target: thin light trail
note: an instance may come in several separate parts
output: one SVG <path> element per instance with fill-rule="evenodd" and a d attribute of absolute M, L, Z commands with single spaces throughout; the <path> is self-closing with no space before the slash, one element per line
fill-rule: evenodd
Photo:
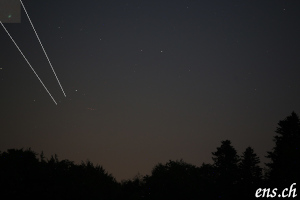
<path fill-rule="evenodd" d="M 23 0 L 20 0 L 20 1 L 25 12 L 34 31 L 39 42 L 42 48 L 47 59 L 54 74 L 57 80 L 64 95 L 66 98 L 66 95 L 60 82 L 55 72 L 54 68 L 53 68 L 49 58 L 48 57 L 48 56 L 42 44 L 36 31 L 30 18 L 24 5 L 22 1 Z"/>
<path fill-rule="evenodd" d="M 13 42 L 24 58 L 26 62 L 27 62 L 30 67 L 41 83 L 44 87 L 45 89 L 48 93 L 56 105 L 57 105 L 56 101 L 55 100 L 52 96 L 50 92 L 49 92 L 47 88 L 37 74 L 27 59 L 18 46 L 9 33 L 1 21 L 0 22 L 2 26 Z"/>

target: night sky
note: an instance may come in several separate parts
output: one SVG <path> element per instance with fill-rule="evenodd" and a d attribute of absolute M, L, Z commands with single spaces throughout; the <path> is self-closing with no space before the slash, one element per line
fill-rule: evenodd
<path fill-rule="evenodd" d="M 263 162 L 268 161 L 265 157 L 274 145 L 273 138 L 278 122 L 293 112 L 300 113 L 300 0 L 217 0 L 90 0 L 86 1 L 54 0 L 22 0 L 66 94 L 65 97 L 38 41 L 23 8 L 21 6 L 21 23 L 4 23 L 5 26 L 56 101 L 56 105 L 33 72 L 4 29 L 0 27 L 0 152 L 12 148 L 29 148 L 38 153 L 43 150 L 47 158 L 56 153 L 59 159 L 68 159 L 79 163 L 88 159 L 95 164 L 99 164 L 119 180 L 131 178 L 138 173 L 144 175 L 149 174 L 156 163 L 179 159 L 198 166 L 204 163 L 212 163 L 212 154 L 223 140 L 229 139 L 240 155 L 248 146 L 252 146 Z"/>

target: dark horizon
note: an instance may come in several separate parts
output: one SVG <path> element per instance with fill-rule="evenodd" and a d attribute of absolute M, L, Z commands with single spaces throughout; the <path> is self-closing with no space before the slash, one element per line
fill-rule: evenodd
<path fill-rule="evenodd" d="M 230 140 L 223 140 L 212 154 L 213 164 L 204 163 L 199 167 L 181 160 L 170 160 L 165 163 L 157 163 L 152 169 L 150 175 L 142 175 L 137 173 L 135 177 L 117 182 L 114 176 L 101 165 L 94 164 L 88 160 L 77 164 L 67 159 L 60 160 L 56 154 L 47 159 L 42 151 L 39 155 L 31 149 L 9 149 L 4 152 L 0 152 L 0 189 L 2 197 L 19 198 L 30 197 L 34 199 L 42 196 L 46 199 L 104 199 L 111 200 L 120 198 L 133 200 L 146 199 L 171 199 L 178 200 L 185 199 L 189 200 L 198 199 L 235 199 L 239 198 L 243 199 L 272 198 L 276 197 L 285 198 L 296 198 L 300 173 L 299 149 L 300 139 L 300 119 L 296 113 L 292 112 L 291 114 L 278 122 L 276 134 L 273 138 L 275 145 L 271 151 L 267 152 L 270 162 L 260 166 L 260 159 L 252 147 L 247 147 L 240 156 Z"/>
<path fill-rule="evenodd" d="M 84 1 L 22 0 L 65 92 L 65 97 L 53 73 L 24 11 L 21 6 L 21 23 L 4 23 L 6 28 L 56 100 L 57 106 L 48 94 L 2 27 L 0 31 L 0 151 L 15 148 L 31 148 L 38 153 L 44 151 L 46 158 L 56 153 L 60 159 L 69 159 L 78 163 L 87 159 L 95 164 L 99 163 L 119 180 L 132 178 L 138 173 L 145 175 L 151 173 L 151 167 L 169 160 L 181 160 L 200 167 L 202 163 L 212 163 L 211 154 L 222 141 L 229 139 L 239 155 L 250 145 L 264 163 L 269 161 L 265 156 L 275 145 L 273 141 L 278 121 L 292 112 L 300 113 L 300 56 L 300 2 L 279 0 L 211 1 L 186 0 L 144 1 L 133 0 L 125 2 L 120 0 L 109 1 L 95 0 Z"/>

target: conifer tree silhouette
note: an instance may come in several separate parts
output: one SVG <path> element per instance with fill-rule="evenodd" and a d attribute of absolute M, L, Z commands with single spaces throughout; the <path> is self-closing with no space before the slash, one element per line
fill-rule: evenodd
<path fill-rule="evenodd" d="M 237 152 L 229 140 L 226 140 L 221 142 L 221 146 L 217 148 L 217 151 L 212 153 L 214 157 L 212 158 L 214 162 L 214 166 L 216 170 L 216 186 L 218 193 L 218 198 L 232 198 L 236 193 L 236 186 L 238 182 L 239 178 L 238 179 L 239 171 L 238 165 L 239 159 L 239 155 L 238 157 Z"/>
<path fill-rule="evenodd" d="M 275 146 L 270 153 L 269 151 L 267 157 L 271 159 L 271 162 L 267 163 L 269 170 L 267 175 L 270 183 L 277 187 L 281 186 L 284 187 L 288 187 L 290 184 L 299 182 L 300 178 L 300 132 L 300 123 L 298 115 L 293 111 L 290 116 L 288 116 L 283 120 L 279 121 L 278 126 L 276 131 L 277 135 L 275 135 L 273 141 L 275 142 Z"/>
<path fill-rule="evenodd" d="M 248 147 L 243 153 L 242 157 L 241 155 L 241 160 L 239 164 L 240 176 L 239 184 L 237 189 L 243 198 L 252 199 L 254 199 L 254 195 L 256 190 L 261 187 L 262 181 L 262 169 L 259 165 L 260 163 L 260 159 L 251 147 Z"/>

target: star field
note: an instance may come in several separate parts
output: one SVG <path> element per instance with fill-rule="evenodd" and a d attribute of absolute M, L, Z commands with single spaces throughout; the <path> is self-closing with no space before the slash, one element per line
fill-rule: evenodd
<path fill-rule="evenodd" d="M 222 140 L 229 139 L 240 153 L 248 146 L 252 146 L 264 163 L 266 154 L 274 145 L 272 139 L 278 121 L 294 111 L 299 113 L 300 69 L 300 3 L 296 1 L 234 1 L 199 1 L 195 0 L 133 1 L 50 1 L 24 0 L 24 4 L 62 85 L 67 96 L 64 96 L 27 18 L 23 9 L 21 23 L 6 23 L 5 26 L 57 101 L 55 105 L 12 42 L 4 30 L 0 30 L 0 78 L 1 104 L 0 121 L 1 151 L 10 148 L 30 147 L 37 152 L 43 150 L 46 156 L 57 153 L 61 159 L 66 158 L 78 162 L 89 159 L 94 163 L 99 163 L 119 180 L 133 177 L 136 173 L 147 174 L 155 164 L 173 159 L 182 159 L 196 165 L 211 162 L 211 154 Z"/>

